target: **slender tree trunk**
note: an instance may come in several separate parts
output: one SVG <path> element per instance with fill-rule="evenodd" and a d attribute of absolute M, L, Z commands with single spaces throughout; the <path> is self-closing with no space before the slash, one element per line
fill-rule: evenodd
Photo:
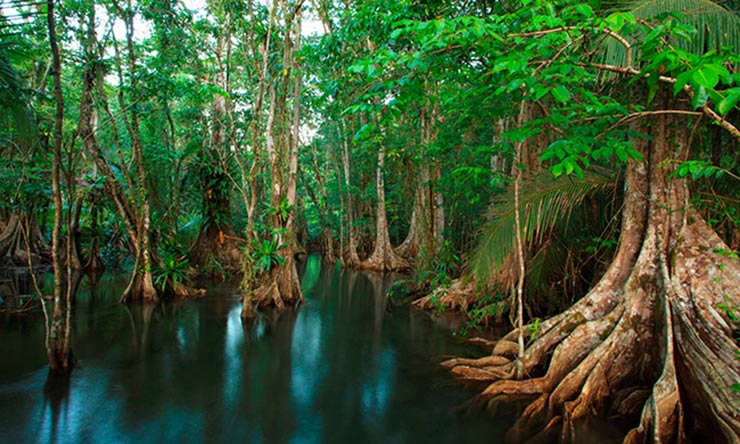
<path fill-rule="evenodd" d="M 444 196 L 440 190 L 438 184 L 441 177 L 441 167 L 437 164 L 432 169 L 432 180 L 434 183 L 433 193 L 435 205 L 434 206 L 434 224 L 433 233 L 435 249 L 438 252 L 441 247 L 444 243 L 444 232 L 446 227 L 445 206 Z"/>
<path fill-rule="evenodd" d="M 230 177 L 228 172 L 231 155 L 229 144 L 228 130 L 230 111 L 230 104 L 222 94 L 214 94 L 212 103 L 210 140 L 200 154 L 200 178 L 203 188 L 203 209 L 204 223 L 192 251 L 192 263 L 201 273 L 220 278 L 240 273 L 243 269 L 244 258 L 235 240 L 232 224 Z M 226 28 L 218 37 L 216 56 L 218 69 L 214 76 L 214 84 L 225 91 L 229 91 L 228 55 L 231 47 L 231 13 L 226 12 Z"/>
<path fill-rule="evenodd" d="M 308 184 L 306 184 L 307 190 L 314 201 L 316 205 L 322 227 L 321 243 L 322 253 L 326 261 L 330 264 L 334 264 L 336 260 L 334 248 L 334 239 L 332 231 L 330 216 L 330 209 L 328 203 L 328 192 L 322 176 L 318 161 L 318 156 L 315 144 L 312 144 L 312 163 L 315 177 L 320 190 L 322 200 L 320 201 Z"/>
<path fill-rule="evenodd" d="M 122 13 L 126 30 L 128 73 L 130 79 L 131 103 L 130 108 L 125 106 L 123 91 L 119 92 L 119 99 L 122 110 L 130 109 L 126 121 L 126 127 L 131 143 L 133 158 L 136 165 L 136 185 L 137 203 L 139 210 L 137 225 L 139 247 L 137 251 L 136 268 L 130 282 L 121 297 L 121 301 L 138 300 L 150 302 L 156 302 L 158 298 L 157 292 L 154 286 L 152 273 L 153 263 L 150 233 L 151 214 L 149 185 L 146 171 L 140 132 L 140 128 L 138 108 L 138 87 L 135 48 L 133 40 L 134 30 L 134 12 L 131 0 L 127 0 L 127 6 L 125 10 L 118 8 Z M 128 114 L 124 110 L 124 115 Z"/>
<path fill-rule="evenodd" d="M 71 309 L 69 305 L 69 298 L 64 299 L 64 261 L 62 256 L 63 246 L 61 230 L 63 222 L 63 205 L 60 179 L 64 104 L 61 83 L 61 59 L 57 39 L 54 14 L 54 0 L 47 0 L 47 19 L 52 58 L 52 74 L 54 81 L 54 95 L 56 106 L 53 139 L 52 180 L 52 190 L 54 205 L 54 219 L 52 237 L 52 258 L 54 279 L 53 312 L 48 332 L 47 353 L 51 372 L 55 374 L 67 374 L 71 371 L 73 364 L 71 351 L 68 325 L 70 321 L 68 314 Z"/>
<path fill-rule="evenodd" d="M 268 88 L 267 82 L 270 53 L 270 48 L 277 10 L 277 1 L 273 1 L 268 23 L 263 50 L 261 50 L 256 38 L 254 24 L 254 7 L 253 0 L 249 0 L 248 5 L 249 16 L 251 25 L 248 33 L 253 55 L 253 67 L 259 74 L 253 119 L 250 126 L 251 134 L 252 161 L 246 180 L 249 190 L 249 196 L 244 195 L 247 216 L 246 239 L 246 247 L 249 252 L 244 259 L 244 275 L 241 286 L 243 291 L 241 317 L 246 319 L 255 317 L 255 302 L 253 296 L 253 280 L 255 272 L 251 252 L 253 242 L 256 237 L 254 231 L 257 201 L 259 193 L 257 178 L 261 163 L 259 136 L 265 94 Z M 245 183 L 244 172 L 246 168 L 242 167 L 242 182 Z M 262 64 L 259 62 L 261 56 Z"/>
<path fill-rule="evenodd" d="M 280 310 L 303 299 L 295 260 L 296 244 L 297 240 L 295 230 L 295 209 L 297 202 L 297 166 L 299 143 L 300 117 L 300 68 L 297 61 L 297 52 L 300 47 L 300 37 L 302 0 L 288 8 L 285 1 L 280 1 L 280 8 L 284 13 L 286 31 L 283 43 L 283 82 L 275 81 L 269 85 L 269 98 L 270 102 L 265 137 L 271 176 L 271 205 L 274 211 L 272 225 L 275 236 L 273 241 L 282 248 L 278 251 L 284 263 L 274 265 L 262 286 L 253 292 L 248 289 L 243 301 L 242 310 L 242 318 L 254 317 L 254 306 L 273 306 Z M 289 73 L 295 75 L 292 90 L 292 114 L 288 112 L 288 96 L 290 92 Z"/>

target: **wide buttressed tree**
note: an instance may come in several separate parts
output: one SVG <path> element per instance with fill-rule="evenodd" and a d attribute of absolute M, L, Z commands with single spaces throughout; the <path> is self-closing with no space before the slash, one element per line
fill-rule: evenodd
<path fill-rule="evenodd" d="M 258 289 L 247 288 L 242 303 L 242 318 L 254 317 L 256 307 L 273 307 L 281 310 L 303 300 L 295 256 L 298 251 L 296 229 L 298 166 L 298 153 L 300 144 L 302 68 L 299 57 L 302 40 L 301 30 L 304 1 L 276 0 L 271 7 L 267 34 L 269 38 L 264 42 L 264 53 L 265 59 L 260 76 L 260 100 L 265 99 L 266 113 L 264 128 L 264 144 L 252 146 L 254 151 L 265 150 L 269 181 L 266 185 L 269 203 L 266 213 L 264 238 L 258 239 L 249 261 L 255 262 L 250 268 L 261 274 Z"/>
<path fill-rule="evenodd" d="M 740 100 L 734 68 L 738 56 L 724 49 L 708 51 L 706 45 L 695 52 L 677 42 L 694 38 L 691 25 L 681 15 L 661 14 L 636 20 L 633 13 L 616 12 L 600 18 L 590 5 L 532 1 L 508 15 L 401 23 L 421 48 L 410 57 L 456 50 L 486 54 L 491 63 L 492 81 L 500 83 L 497 93 L 520 103 L 532 103 L 546 111 L 536 125 L 523 125 L 508 135 L 515 146 L 548 128 L 556 139 L 542 154 L 556 175 L 584 175 L 583 169 L 595 162 L 626 161 L 624 199 L 617 251 L 605 272 L 588 293 L 561 314 L 528 327 L 532 331 L 522 351 L 515 342 L 524 330 L 519 327 L 496 343 L 490 356 L 479 359 L 455 359 L 444 363 L 461 378 L 488 384 L 478 399 L 489 406 L 513 399 L 528 401 L 511 435 L 516 440 L 557 436 L 568 441 L 576 439 L 577 423 L 595 413 L 640 417 L 624 442 L 685 442 L 696 435 L 719 442 L 737 442 L 740 438 L 739 401 L 732 388 L 740 379 L 733 311 L 740 301 L 736 288 L 740 279 L 739 261 L 691 203 L 685 169 L 697 139 L 693 135 L 705 124 L 719 125 L 737 139 L 740 133 L 725 117 Z M 622 63 L 600 57 L 606 42 L 613 42 L 623 49 Z M 625 80 L 631 90 L 628 101 L 616 99 Z M 521 236 L 526 239 L 531 228 L 523 224 Z M 519 208 L 523 219 L 534 209 Z M 725 31 L 737 35 L 739 27 Z"/>

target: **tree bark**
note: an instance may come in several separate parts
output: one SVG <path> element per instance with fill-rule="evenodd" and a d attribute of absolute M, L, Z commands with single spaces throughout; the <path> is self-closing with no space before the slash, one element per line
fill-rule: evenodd
<path fill-rule="evenodd" d="M 302 0 L 289 7 L 284 0 L 279 3 L 285 19 L 285 38 L 283 42 L 283 78 L 268 86 L 270 103 L 265 136 L 267 153 L 270 166 L 271 196 L 270 202 L 274 212 L 272 220 L 273 241 L 281 246 L 279 253 L 284 263 L 274 265 L 262 285 L 254 291 L 247 289 L 242 303 L 242 318 L 255 317 L 255 307 L 273 307 L 279 310 L 303 300 L 295 259 L 296 245 L 295 222 L 295 209 L 297 201 L 297 166 L 299 143 L 300 119 L 300 92 L 301 80 L 300 67 L 297 60 L 297 53 L 300 49 Z M 288 97 L 290 93 L 289 74 L 293 74 L 292 103 L 292 114 L 288 112 Z"/>
<path fill-rule="evenodd" d="M 201 273 L 223 279 L 227 276 L 238 274 L 243 271 L 244 257 L 236 242 L 232 225 L 231 196 L 228 159 L 231 157 L 229 143 L 228 128 L 229 103 L 224 95 L 216 93 L 213 97 L 211 117 L 211 132 L 209 144 L 203 147 L 200 158 L 200 178 L 203 189 L 203 209 L 204 221 L 197 240 L 192 250 L 192 263 Z M 229 91 L 228 78 L 228 56 L 231 44 L 230 13 L 226 12 L 226 29 L 218 37 L 216 56 L 218 69 L 214 75 L 214 85 L 225 91 Z"/>
<path fill-rule="evenodd" d="M 54 206 L 54 217 L 52 237 L 52 259 L 54 280 L 53 305 L 53 312 L 50 325 L 48 326 L 47 355 L 50 366 L 50 372 L 54 374 L 70 374 L 73 364 L 70 342 L 70 331 L 68 327 L 70 320 L 69 314 L 71 310 L 69 291 L 65 301 L 64 294 L 65 262 L 62 256 L 63 250 L 63 243 L 61 230 L 63 222 L 63 206 L 60 176 L 63 129 L 64 104 L 61 83 L 61 59 L 57 39 L 54 14 L 54 0 L 47 0 L 47 20 L 52 59 L 52 73 L 54 85 L 54 96 L 56 105 L 53 137 L 52 190 Z M 69 273 L 65 273 L 69 279 Z"/>
<path fill-rule="evenodd" d="M 101 55 L 96 36 L 94 7 L 90 6 L 87 12 L 87 30 L 85 36 L 85 68 L 82 74 L 82 88 L 78 121 L 78 134 L 86 150 L 90 155 L 99 173 L 105 177 L 105 191 L 111 198 L 123 221 L 134 248 L 136 257 L 136 264 L 128 285 L 121 297 L 122 302 L 139 299 L 155 301 L 157 297 L 152 278 L 149 238 L 149 221 L 148 184 L 144 169 L 141 143 L 138 133 L 138 119 L 135 109 L 130 114 L 137 119 L 127 122 L 127 128 L 131 137 L 134 159 L 138 165 L 136 184 L 125 171 L 127 189 L 117 180 L 112 168 L 102 152 L 95 130 L 95 111 L 93 95 L 96 88 L 104 95 L 104 90 L 101 86 L 103 65 L 99 62 Z M 133 51 L 133 32 L 132 13 L 124 13 L 127 26 L 127 40 L 129 44 L 129 51 Z M 113 115 L 103 97 L 109 116 L 113 125 L 114 139 L 122 166 L 125 165 L 118 143 L 118 134 Z M 121 85 L 124 84 L 119 52 L 116 44 L 117 64 Z M 119 95 L 121 108 L 125 109 L 122 91 Z M 134 64 L 133 54 L 129 54 L 130 64 Z"/>
<path fill-rule="evenodd" d="M 344 175 L 344 189 L 346 202 L 345 206 L 347 218 L 347 231 L 348 235 L 347 256 L 344 263 L 349 267 L 355 267 L 359 265 L 360 261 L 357 249 L 357 234 L 354 225 L 354 203 L 353 194 L 351 186 L 351 175 L 349 149 L 349 143 L 347 140 L 347 132 L 346 125 L 343 118 L 340 118 L 340 138 L 342 146 L 342 167 Z"/>
<path fill-rule="evenodd" d="M 577 422 L 592 415 L 609 413 L 641 419 L 625 438 L 625 442 L 687 442 L 691 437 L 718 442 L 738 442 L 740 435 L 739 405 L 730 387 L 740 379 L 740 364 L 735 360 L 732 324 L 720 304 L 739 305 L 740 262 L 721 253 L 728 248 L 688 203 L 688 189 L 684 180 L 667 179 L 676 162 L 687 158 L 687 123 L 670 113 L 655 117 L 649 130 L 653 141 L 636 140 L 645 162 L 628 161 L 624 207 L 618 252 L 600 282 L 570 309 L 541 323 L 535 338 L 529 342 L 521 362 L 524 379 L 515 380 L 512 341 L 518 333 L 515 329 L 494 346 L 492 356 L 478 360 L 450 360 L 445 363 L 458 377 L 490 384 L 477 399 L 490 407 L 515 398 L 530 401 L 509 435 L 510 440 L 553 439 L 555 435 L 568 442 L 575 440 Z M 667 98 L 661 103 L 668 108 Z"/>
<path fill-rule="evenodd" d="M 396 254 L 391 245 L 387 221 L 384 182 L 385 148 L 382 143 L 377 155 L 376 184 L 377 205 L 376 210 L 376 235 L 374 251 L 368 259 L 358 266 L 363 269 L 375 271 L 400 271 L 409 269 L 410 265 L 407 261 Z"/>

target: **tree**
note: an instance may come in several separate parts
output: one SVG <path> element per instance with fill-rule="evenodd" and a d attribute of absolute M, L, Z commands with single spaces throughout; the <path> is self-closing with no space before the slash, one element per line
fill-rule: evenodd
<path fill-rule="evenodd" d="M 53 154 L 52 167 L 52 190 L 54 205 L 54 217 L 52 237 L 52 260 L 54 279 L 53 310 L 50 323 L 47 327 L 47 342 L 46 347 L 51 373 L 67 374 L 71 371 L 73 364 L 71 348 L 71 289 L 68 284 L 65 298 L 65 280 L 71 282 L 70 258 L 68 254 L 65 261 L 62 237 L 63 211 L 61 183 L 61 160 L 63 136 L 64 102 L 61 81 L 61 57 L 57 41 L 55 11 L 54 0 L 47 0 L 47 21 L 52 60 L 52 71 L 54 96 L 56 105 L 52 149 Z"/>
<path fill-rule="evenodd" d="M 297 57 L 301 41 L 302 0 L 290 4 L 284 0 L 277 2 L 283 19 L 283 34 L 281 59 L 276 74 L 267 85 L 269 104 L 265 132 L 265 149 L 268 158 L 270 177 L 269 237 L 267 241 L 279 249 L 279 259 L 269 265 L 263 284 L 255 290 L 247 289 L 243 301 L 242 317 L 252 317 L 256 306 L 274 306 L 278 309 L 303 300 L 295 260 L 296 247 L 295 218 L 297 197 L 299 134 L 301 121 L 300 106 L 301 69 Z"/>
<path fill-rule="evenodd" d="M 608 410 L 627 415 L 641 415 L 640 423 L 626 436 L 625 442 L 676 442 L 701 429 L 721 433 L 723 441 L 736 441 L 740 435 L 737 401 L 730 388 L 740 378 L 730 316 L 721 308 L 738 305 L 735 292 L 740 265 L 724 243 L 690 205 L 687 181 L 675 177 L 676 166 L 689 158 L 693 120 L 702 115 L 738 136 L 737 129 L 719 115 L 735 106 L 732 80 L 714 53 L 694 55 L 673 45 L 675 38 L 686 35 L 687 28 L 671 18 L 648 25 L 638 23 L 632 15 L 617 13 L 600 20 L 588 5 L 559 6 L 548 2 L 530 2 L 522 9 L 483 20 L 471 17 L 407 24 L 420 35 L 422 53 L 448 50 L 479 51 L 495 62 L 493 72 L 500 86 L 497 94 L 512 94 L 545 108 L 548 116 L 537 121 L 539 127 L 557 128 L 558 138 L 542 155 L 554 161 L 552 172 L 580 174 L 594 159 L 627 158 L 624 203 L 618 249 L 606 272 L 590 291 L 565 312 L 537 324 L 524 352 L 517 357 L 519 328 L 496 343 L 491 355 L 478 360 L 456 359 L 445 363 L 460 377 L 489 384 L 479 398 L 490 404 L 521 397 L 530 401 L 513 432 L 520 439 L 530 438 L 533 430 L 545 437 L 557 432 L 565 439 L 574 439 L 574 423 L 596 411 Z M 642 88 L 650 108 L 623 108 L 612 96 L 598 95 L 597 80 L 604 70 L 626 76 L 634 87 Z M 596 42 L 613 38 L 628 51 L 625 65 L 602 64 L 588 58 Z M 522 124 L 508 135 L 515 144 L 542 131 Z M 645 122 L 630 128 L 623 127 L 633 121 Z M 674 85 L 675 99 L 666 85 Z M 636 137 L 637 128 L 648 137 Z"/>

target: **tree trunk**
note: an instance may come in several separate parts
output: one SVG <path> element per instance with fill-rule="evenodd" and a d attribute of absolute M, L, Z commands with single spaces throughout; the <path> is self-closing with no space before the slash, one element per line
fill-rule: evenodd
<path fill-rule="evenodd" d="M 44 239 L 35 214 L 36 210 L 32 208 L 25 211 L 12 211 L 4 230 L 0 234 L 0 256 L 4 262 L 19 265 L 27 265 L 29 261 L 48 260 L 51 255 L 50 253 L 51 249 Z"/>
<path fill-rule="evenodd" d="M 63 205 L 60 179 L 61 163 L 62 138 L 64 107 L 61 83 L 61 59 L 56 34 L 54 12 L 54 0 L 47 0 L 47 17 L 52 59 L 52 73 L 54 81 L 54 95 L 56 104 L 55 121 L 53 137 L 52 188 L 54 207 L 54 217 L 52 237 L 52 257 L 54 281 L 53 308 L 51 323 L 47 328 L 48 335 L 46 347 L 51 373 L 56 374 L 69 374 L 72 369 L 73 363 L 70 342 L 70 331 L 68 327 L 70 323 L 70 295 L 68 291 L 66 301 L 64 295 L 65 262 L 62 256 L 63 244 L 61 231 L 63 222 Z M 71 278 L 67 272 L 67 279 Z"/>
<path fill-rule="evenodd" d="M 404 258 L 410 261 L 418 256 L 419 250 L 420 215 L 423 211 L 420 201 L 424 191 L 419 184 L 414 194 L 413 208 L 409 225 L 409 230 L 406 237 L 402 243 L 394 249 L 395 253 L 399 256 Z"/>
<path fill-rule="evenodd" d="M 345 126 L 344 119 L 340 118 L 340 123 L 341 129 L 340 136 L 342 147 L 342 164 L 344 176 L 344 182 L 346 205 L 348 242 L 347 251 L 347 257 L 345 262 L 348 267 L 355 267 L 359 265 L 360 261 L 357 249 L 357 242 L 356 231 L 354 225 L 354 204 L 353 193 L 351 187 L 351 180 L 349 148 L 349 144 L 347 140 L 347 131 Z"/>
<path fill-rule="evenodd" d="M 386 206 L 384 184 L 384 175 L 385 153 L 384 145 L 378 150 L 376 176 L 376 190 L 377 196 L 376 219 L 376 237 L 374 251 L 368 259 L 358 266 L 363 269 L 377 271 L 400 271 L 409 269 L 410 265 L 407 261 L 396 254 L 392 248 L 389 235 L 386 211 Z"/>
<path fill-rule="evenodd" d="M 143 151 L 139 134 L 138 114 L 133 107 L 130 113 L 130 120 L 126 119 L 126 125 L 131 140 L 134 160 L 137 165 L 137 180 L 136 185 L 125 171 L 128 196 L 123 185 L 116 180 L 113 170 L 104 156 L 94 128 L 95 114 L 93 94 L 97 85 L 112 122 L 116 121 L 107 104 L 101 83 L 102 75 L 101 53 L 97 41 L 95 25 L 95 10 L 91 5 L 87 13 L 87 31 L 85 35 L 85 68 L 82 74 L 82 89 L 78 122 L 78 134 L 98 170 L 105 178 L 105 191 L 112 198 L 134 247 L 136 258 L 136 264 L 128 285 L 121 297 L 122 302 L 137 299 L 156 301 L 157 297 L 152 278 L 152 263 L 149 236 L 150 209 L 148 199 L 148 186 L 143 159 Z M 129 68 L 131 72 L 131 78 L 135 78 L 133 67 L 135 61 L 133 51 L 133 13 L 130 11 L 125 13 L 126 32 L 129 51 Z M 116 58 L 120 84 L 124 85 L 124 77 L 121 65 L 121 55 L 116 44 Z M 114 143 L 120 156 L 121 165 L 125 165 L 118 142 L 117 126 L 113 123 Z M 120 109 L 126 109 L 122 90 L 119 95 Z"/>
<path fill-rule="evenodd" d="M 292 115 L 287 112 L 289 89 L 289 73 L 284 73 L 283 81 L 280 85 L 271 84 L 269 88 L 270 105 L 265 136 L 272 183 L 271 205 L 273 209 L 272 226 L 275 236 L 273 241 L 283 248 L 278 251 L 284 263 L 274 265 L 262 286 L 254 291 L 247 289 L 242 303 L 242 318 L 254 318 L 255 312 L 254 307 L 274 307 L 279 310 L 303 300 L 295 258 L 296 247 L 295 218 L 300 120 L 300 96 L 301 76 L 297 59 L 297 53 L 300 49 L 302 0 L 288 9 L 285 1 L 281 1 L 281 8 L 284 14 L 286 31 L 283 52 L 283 68 L 294 73 Z"/>
<path fill-rule="evenodd" d="M 227 137 L 227 117 L 229 113 L 229 103 L 222 94 L 214 94 L 212 106 L 210 143 L 203 150 L 201 154 L 200 180 L 203 187 L 203 207 L 204 223 L 192 251 L 192 264 L 202 273 L 223 279 L 225 276 L 237 274 L 243 271 L 244 257 L 235 240 L 231 220 L 231 194 L 227 160 L 230 156 L 229 137 Z M 230 54 L 231 35 L 230 24 L 226 24 L 226 29 L 218 39 L 216 54 L 218 69 L 214 75 L 214 84 L 225 91 L 229 91 L 228 78 L 228 60 L 224 61 L 224 56 Z M 228 23 L 231 17 L 226 17 Z"/>
<path fill-rule="evenodd" d="M 321 251 L 326 261 L 330 264 L 335 264 L 336 258 L 334 244 L 334 236 L 332 231 L 330 215 L 330 210 L 328 202 L 328 192 L 322 176 L 318 161 L 318 156 L 315 144 L 313 144 L 311 149 L 312 153 L 312 161 L 315 177 L 321 193 L 321 201 L 318 200 L 318 196 L 311 190 L 309 185 L 306 184 L 307 191 L 316 204 L 319 219 L 322 225 L 321 244 Z"/>
<path fill-rule="evenodd" d="M 138 207 L 136 223 L 138 242 L 134 272 L 128 286 L 124 291 L 120 299 L 123 302 L 138 300 L 150 302 L 155 302 L 159 299 L 154 285 L 152 272 L 153 266 L 152 249 L 150 237 L 151 210 L 149 195 L 149 185 L 146 171 L 140 132 L 138 109 L 138 95 L 135 48 L 133 40 L 134 30 L 134 10 L 131 0 L 127 0 L 127 6 L 125 11 L 114 2 L 123 16 L 126 30 L 126 34 L 129 87 L 132 105 L 127 107 L 124 99 L 123 88 L 119 92 L 119 103 L 122 110 L 128 109 L 128 113 L 123 112 L 127 131 L 130 139 L 134 162 L 136 166 L 136 202 Z M 121 73 L 120 58 L 118 58 L 119 74 Z M 121 85 L 124 85 L 124 77 L 120 75 Z"/>
<path fill-rule="evenodd" d="M 444 199 L 437 186 L 441 173 L 440 166 L 436 163 L 429 165 L 428 156 L 424 155 L 425 163 L 420 166 L 409 232 L 404 242 L 395 249 L 396 254 L 411 261 L 416 261 L 421 268 L 427 269 L 431 267 L 432 262 L 444 240 L 443 233 L 445 224 L 444 211 Z M 437 138 L 436 122 L 438 117 L 438 106 L 427 102 L 421 108 L 420 112 L 421 134 L 421 145 L 426 150 Z M 425 82 L 425 87 L 429 96 L 435 96 L 437 91 L 436 83 L 431 86 Z"/>
<path fill-rule="evenodd" d="M 525 379 L 515 380 L 512 341 L 517 335 L 516 329 L 497 343 L 490 356 L 479 360 L 454 359 L 445 363 L 460 378 L 490 383 L 478 399 L 492 406 L 506 400 L 523 399 L 531 400 L 508 437 L 518 441 L 532 438 L 533 430 L 541 439 L 554 434 L 569 442 L 575 440 L 576 422 L 591 415 L 608 413 L 642 418 L 625 438 L 625 442 L 687 442 L 691 435 L 703 441 L 738 442 L 740 434 L 737 400 L 730 387 L 740 380 L 740 364 L 734 358 L 733 326 L 720 304 L 739 305 L 740 265 L 736 259 L 723 254 L 727 247 L 697 213 L 689 207 L 686 181 L 667 179 L 677 160 L 687 159 L 687 122 L 670 113 L 654 117 L 650 131 L 652 142 L 635 141 L 646 161 L 628 161 L 624 210 L 618 251 L 605 275 L 591 291 L 568 310 L 539 324 L 536 336 L 529 343 L 520 364 Z"/>

